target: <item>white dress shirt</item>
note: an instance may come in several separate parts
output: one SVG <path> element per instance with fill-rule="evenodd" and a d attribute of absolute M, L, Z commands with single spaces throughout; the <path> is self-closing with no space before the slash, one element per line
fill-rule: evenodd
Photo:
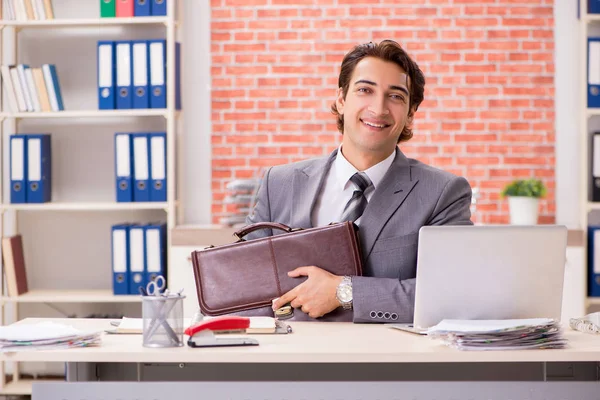
<path fill-rule="evenodd" d="M 325 179 L 323 186 L 316 200 L 311 217 L 311 222 L 314 227 L 327 225 L 332 222 L 338 222 L 342 214 L 346 204 L 358 188 L 350 179 L 358 170 L 342 155 L 342 147 L 340 144 L 335 160 L 333 161 Z M 395 151 L 390 156 L 377 164 L 364 171 L 367 175 L 373 184 L 364 193 L 369 202 L 378 185 L 381 181 L 391 165 L 395 156 Z M 361 216 L 355 223 L 360 226 Z"/>

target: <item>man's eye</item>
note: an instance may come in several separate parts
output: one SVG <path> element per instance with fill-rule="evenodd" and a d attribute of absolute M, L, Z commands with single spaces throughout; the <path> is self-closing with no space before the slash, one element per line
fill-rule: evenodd
<path fill-rule="evenodd" d="M 404 96 L 396 94 L 392 94 L 391 97 L 395 100 L 402 100 L 402 101 L 404 100 Z"/>
<path fill-rule="evenodd" d="M 370 89 L 366 88 L 362 87 L 364 88 L 358 88 L 358 91 L 361 92 L 369 92 L 369 90 Z"/>

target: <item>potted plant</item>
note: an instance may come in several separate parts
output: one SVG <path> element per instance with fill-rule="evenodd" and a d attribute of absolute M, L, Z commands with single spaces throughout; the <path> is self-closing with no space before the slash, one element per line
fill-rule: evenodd
<path fill-rule="evenodd" d="M 537 179 L 529 179 L 525 180 L 516 180 L 508 184 L 501 193 L 502 197 L 508 197 L 510 214 L 510 223 L 517 225 L 533 225 L 537 224 L 538 216 L 538 207 L 539 199 L 546 195 L 546 188 L 542 181 Z"/>

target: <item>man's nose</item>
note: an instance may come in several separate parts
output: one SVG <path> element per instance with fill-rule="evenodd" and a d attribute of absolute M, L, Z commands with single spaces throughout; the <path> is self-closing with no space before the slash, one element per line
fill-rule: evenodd
<path fill-rule="evenodd" d="M 384 116 L 390 113 L 388 108 L 386 96 L 378 96 L 373 99 L 373 100 L 370 105 L 369 110 L 375 116 Z"/>

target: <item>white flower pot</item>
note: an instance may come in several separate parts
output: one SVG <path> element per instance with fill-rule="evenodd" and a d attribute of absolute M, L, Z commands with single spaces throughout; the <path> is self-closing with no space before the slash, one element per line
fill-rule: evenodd
<path fill-rule="evenodd" d="M 516 225 L 533 225 L 537 224 L 538 218 L 538 207 L 539 199 L 530 197 L 518 196 L 509 196 L 510 223 Z"/>

